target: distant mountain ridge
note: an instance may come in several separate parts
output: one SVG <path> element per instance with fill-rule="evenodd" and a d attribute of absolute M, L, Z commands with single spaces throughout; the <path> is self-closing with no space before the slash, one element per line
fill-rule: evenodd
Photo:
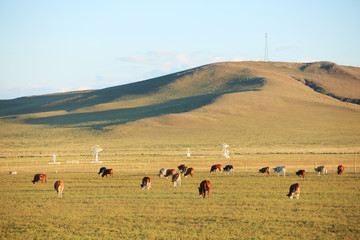
<path fill-rule="evenodd" d="M 0 118 L 13 118 L 28 124 L 40 124 L 56 126 L 85 127 L 97 128 L 127 123 L 143 119 L 177 113 L 186 113 L 210 105 L 219 97 L 228 94 L 234 93 L 263 91 L 264 87 L 275 85 L 277 76 L 296 80 L 320 92 L 344 101 L 357 103 L 360 98 L 360 68 L 340 66 L 330 62 L 302 63 L 254 62 L 225 62 L 207 65 L 172 74 L 138 82 L 97 90 L 54 94 L 20 98 L 0 101 Z"/>

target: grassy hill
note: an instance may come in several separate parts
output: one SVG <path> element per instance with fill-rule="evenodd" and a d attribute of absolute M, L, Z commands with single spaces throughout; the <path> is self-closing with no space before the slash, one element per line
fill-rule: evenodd
<path fill-rule="evenodd" d="M 43 148 L 46 141 L 47 148 L 55 148 L 62 145 L 74 148 L 86 143 L 96 141 L 114 149 L 122 144 L 142 144 L 147 145 L 175 144 L 179 145 L 210 144 L 218 144 L 224 141 L 245 151 L 311 151 L 325 148 L 329 151 L 360 151 L 360 105 L 356 104 L 360 98 L 360 68 L 341 66 L 329 62 L 301 63 L 253 62 L 228 62 L 208 65 L 140 82 L 98 90 L 27 97 L 0 101 L 0 114 L 2 145 L 5 149 L 23 147 Z"/>

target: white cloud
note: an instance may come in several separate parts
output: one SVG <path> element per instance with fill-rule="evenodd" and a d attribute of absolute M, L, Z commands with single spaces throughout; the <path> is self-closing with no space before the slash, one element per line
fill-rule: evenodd
<path fill-rule="evenodd" d="M 145 73 L 146 77 L 149 77 L 149 72 L 154 73 L 154 72 L 158 73 L 166 74 L 187 69 L 192 68 L 199 66 L 216 62 L 233 61 L 244 61 L 245 59 L 238 57 L 216 56 L 210 56 L 205 53 L 201 53 L 197 52 L 192 54 L 176 53 L 170 50 L 161 49 L 159 50 L 149 51 L 143 55 L 125 56 L 117 58 L 115 60 L 119 61 L 135 64 L 151 70 L 146 74 Z M 150 74 L 151 76 L 154 74 Z"/>
<path fill-rule="evenodd" d="M 68 88 L 63 88 L 59 91 L 63 93 L 65 92 L 69 92 L 71 90 Z"/>
<path fill-rule="evenodd" d="M 77 89 L 79 91 L 89 90 L 90 88 L 87 86 L 82 86 Z"/>

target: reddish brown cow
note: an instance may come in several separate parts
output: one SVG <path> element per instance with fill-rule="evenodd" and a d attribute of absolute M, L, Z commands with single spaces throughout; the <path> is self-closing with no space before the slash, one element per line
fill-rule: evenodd
<path fill-rule="evenodd" d="M 54 185 L 55 190 L 57 191 L 59 199 L 60 198 L 62 198 L 62 193 L 64 189 L 64 181 L 60 180 L 58 181 L 56 181 Z"/>
<path fill-rule="evenodd" d="M 185 167 L 187 166 L 183 164 L 179 166 L 178 167 L 178 168 L 181 174 L 185 174 L 188 168 L 189 167 Z"/>
<path fill-rule="evenodd" d="M 185 177 L 187 177 L 189 174 L 192 178 L 194 174 L 194 169 L 192 168 L 188 168 L 184 176 Z"/>
<path fill-rule="evenodd" d="M 269 167 L 265 167 L 260 169 L 259 168 L 259 173 L 263 173 L 263 174 L 267 173 L 268 176 L 270 174 Z"/>
<path fill-rule="evenodd" d="M 296 172 L 296 175 L 300 177 L 303 177 L 304 179 L 305 175 L 305 170 L 300 170 Z"/>
<path fill-rule="evenodd" d="M 150 177 L 144 177 L 142 181 L 142 184 L 140 184 L 141 186 L 141 190 L 142 190 L 146 187 L 147 190 L 149 190 L 151 186 L 151 181 Z"/>
<path fill-rule="evenodd" d="M 46 184 L 47 180 L 47 175 L 45 174 L 37 174 L 34 176 L 34 180 L 32 181 L 33 183 L 34 184 L 40 181 L 41 180 L 43 184 L 45 182 Z"/>
<path fill-rule="evenodd" d="M 109 176 L 113 177 L 113 169 L 105 169 L 103 172 L 102 177 L 106 176 L 107 178 L 107 175 L 111 175 Z"/>
<path fill-rule="evenodd" d="M 337 169 L 337 174 L 340 175 L 344 172 L 344 166 L 343 165 L 339 165 Z"/>
<path fill-rule="evenodd" d="M 298 183 L 296 183 L 291 185 L 289 190 L 289 194 L 286 195 L 290 198 L 288 199 L 292 199 L 295 194 L 295 196 L 298 200 L 300 193 L 300 184 Z"/>
<path fill-rule="evenodd" d="M 221 164 L 216 164 L 212 166 L 210 172 L 210 173 L 215 172 L 216 172 L 216 171 L 218 168 L 220 173 L 221 171 Z"/>
<path fill-rule="evenodd" d="M 176 171 L 174 170 L 176 169 L 168 169 L 167 168 L 166 173 L 164 177 L 168 178 L 170 176 L 174 175 Z"/>
<path fill-rule="evenodd" d="M 202 195 L 204 199 L 206 196 L 206 192 L 208 192 L 208 198 L 209 196 L 210 190 L 212 189 L 212 185 L 210 181 L 209 180 L 206 180 L 202 181 L 199 188 L 198 187 L 199 191 L 199 195 Z"/>

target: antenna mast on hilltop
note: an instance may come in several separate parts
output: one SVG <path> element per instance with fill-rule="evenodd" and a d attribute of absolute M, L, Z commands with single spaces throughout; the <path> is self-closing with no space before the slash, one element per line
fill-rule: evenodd
<path fill-rule="evenodd" d="M 264 57 L 264 61 L 269 61 L 268 50 L 268 42 L 267 44 L 268 35 L 269 34 L 265 33 L 265 50 Z"/>

